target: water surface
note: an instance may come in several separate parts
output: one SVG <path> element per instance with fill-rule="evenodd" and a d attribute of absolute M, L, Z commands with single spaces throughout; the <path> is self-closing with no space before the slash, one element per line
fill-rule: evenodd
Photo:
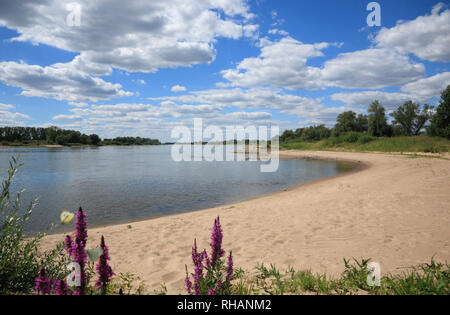
<path fill-rule="evenodd" d="M 15 178 L 12 191 L 22 188 L 26 188 L 24 202 L 30 201 L 34 196 L 41 196 L 26 229 L 31 233 L 41 231 L 52 223 L 58 223 L 60 213 L 63 208 L 74 212 L 80 205 L 87 211 L 89 227 L 131 221 L 208 208 L 236 202 L 283 190 L 308 182 L 337 174 L 348 169 L 342 163 L 293 159 L 281 159 L 278 171 L 273 173 L 260 173 L 260 162 L 245 161 L 239 162 L 175 162 L 171 160 L 170 146 L 132 146 L 126 147 L 109 146 L 105 147 L 59 148 L 0 148 L 0 164 L 1 174 L 4 179 L 10 156 L 22 156 L 21 160 L 24 164 Z M 51 232 L 59 232 L 72 229 L 73 225 L 67 226 L 58 225 Z"/>

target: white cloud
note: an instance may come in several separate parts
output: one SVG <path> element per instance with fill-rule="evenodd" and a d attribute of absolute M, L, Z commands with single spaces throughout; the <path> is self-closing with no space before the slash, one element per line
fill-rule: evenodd
<path fill-rule="evenodd" d="M 88 103 L 82 102 L 68 102 L 69 105 L 77 107 L 87 107 L 89 106 Z"/>
<path fill-rule="evenodd" d="M 0 62 L 0 80 L 8 85 L 22 88 L 22 95 L 35 97 L 52 98 L 59 100 L 74 101 L 88 101 L 95 102 L 99 100 L 106 100 L 119 97 L 129 96 L 133 93 L 122 90 L 121 84 L 113 84 L 97 77 L 93 77 L 86 73 L 60 64 L 44 67 L 37 65 L 29 65 L 24 63 L 10 62 Z"/>
<path fill-rule="evenodd" d="M 322 78 L 327 86 L 335 86 L 343 88 L 352 89 L 358 88 L 365 89 L 377 89 L 389 86 L 397 86 L 422 78 L 425 73 L 425 68 L 423 64 L 413 62 L 408 57 L 387 49 L 368 49 L 354 52 L 340 54 L 337 58 L 330 60 L 326 62 L 322 71 Z"/>
<path fill-rule="evenodd" d="M 81 121 L 82 119 L 82 117 L 77 115 L 57 115 L 52 118 L 52 119 L 58 121 Z"/>
<path fill-rule="evenodd" d="M 9 111 L 9 110 L 17 108 L 13 105 L 9 104 L 0 103 L 0 124 L 3 125 L 15 126 L 24 124 L 23 120 L 28 120 L 31 118 L 27 115 L 22 113 Z"/>
<path fill-rule="evenodd" d="M 417 95 L 424 99 L 436 97 L 440 96 L 442 91 L 450 84 L 450 72 L 443 72 L 445 73 L 440 73 L 433 76 L 415 81 L 407 84 L 400 88 L 402 91 L 410 94 Z"/>
<path fill-rule="evenodd" d="M 397 50 L 402 53 L 412 53 L 422 59 L 431 61 L 450 62 L 450 9 L 443 10 L 444 4 L 440 3 L 433 8 L 431 15 L 420 16 L 411 21 L 399 23 L 394 27 L 381 29 L 373 41 L 380 47 L 384 47 Z"/>
<path fill-rule="evenodd" d="M 409 100 L 420 101 L 410 94 L 400 93 L 393 93 L 378 91 L 362 91 L 364 92 L 342 93 L 338 93 L 331 95 L 331 99 L 336 101 L 340 101 L 344 103 L 348 106 L 361 106 L 367 108 L 373 101 L 377 100 L 388 110 L 393 110 L 405 102 Z"/>
<path fill-rule="evenodd" d="M 292 90 L 297 89 L 318 89 L 322 86 L 320 80 L 320 69 L 315 67 L 308 66 L 307 63 L 308 58 L 319 57 L 323 56 L 322 50 L 330 46 L 330 43 L 305 44 L 290 37 L 285 37 L 275 43 L 267 39 L 262 39 L 260 43 L 261 48 L 261 52 L 259 56 L 242 60 L 235 69 L 230 69 L 222 71 L 223 77 L 232 83 L 233 86 L 240 86 L 249 87 L 259 85 L 266 85 L 270 84 Z"/>
<path fill-rule="evenodd" d="M 172 87 L 171 90 L 173 92 L 182 92 L 187 90 L 184 86 L 176 85 Z"/>
<path fill-rule="evenodd" d="M 271 29 L 267 32 L 272 35 L 277 35 L 288 36 L 289 34 L 288 32 L 284 30 L 280 30 L 275 28 L 276 29 Z"/>
<path fill-rule="evenodd" d="M 45 44 L 65 50 L 80 53 L 74 60 L 80 70 L 96 75 L 110 73 L 111 67 L 133 72 L 154 72 L 159 68 L 186 66 L 197 64 L 208 63 L 214 60 L 216 52 L 213 45 L 217 38 L 222 37 L 237 39 L 243 36 L 252 36 L 258 26 L 249 22 L 253 17 L 245 0 L 211 0 L 187 2 L 183 0 L 158 0 L 133 2 L 102 0 L 96 1 L 82 0 L 76 1 L 81 7 L 80 26 L 68 26 L 65 19 L 69 13 L 66 8 L 66 1 L 48 0 L 46 2 L 3 0 L 0 4 L 0 25 L 16 30 L 20 35 L 13 40 Z"/>

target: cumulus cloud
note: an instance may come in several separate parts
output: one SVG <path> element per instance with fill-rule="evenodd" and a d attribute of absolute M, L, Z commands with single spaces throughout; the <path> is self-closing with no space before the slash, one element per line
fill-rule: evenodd
<path fill-rule="evenodd" d="M 260 85 L 272 85 L 291 90 L 316 90 L 334 86 L 349 89 L 377 89 L 389 86 L 398 86 L 422 78 L 426 72 L 423 64 L 413 62 L 409 57 L 388 49 L 369 49 L 340 54 L 334 59 L 326 61 L 322 68 L 307 65 L 309 59 L 324 56 L 322 50 L 333 45 L 340 47 L 341 43 L 327 43 L 305 44 L 290 37 L 284 37 L 279 41 L 261 40 L 261 52 L 258 57 L 246 58 L 239 63 L 235 69 L 229 69 L 222 71 L 222 76 L 234 86 L 250 87 Z"/>
<path fill-rule="evenodd" d="M 408 57 L 387 49 L 368 49 L 354 52 L 340 54 L 337 58 L 330 60 L 326 62 L 322 71 L 322 78 L 328 86 L 335 86 L 343 88 L 352 89 L 358 88 L 365 89 L 377 89 L 389 86 L 397 86 L 422 78 L 425 73 L 425 68 L 423 64 L 413 62 Z"/>
<path fill-rule="evenodd" d="M 414 82 L 409 83 L 401 87 L 402 91 L 410 94 L 417 95 L 422 98 L 426 99 L 440 96 L 442 91 L 450 84 L 450 72 L 443 72 L 445 73 L 440 73 L 430 77 L 418 80 Z"/>
<path fill-rule="evenodd" d="M 374 41 L 378 46 L 397 50 L 402 53 L 411 53 L 424 60 L 444 62 L 450 62 L 450 9 L 443 10 L 444 6 L 441 2 L 432 9 L 431 15 L 420 16 L 411 21 L 403 22 L 398 23 L 395 27 L 381 29 L 374 39 Z"/>
<path fill-rule="evenodd" d="M 253 17 L 245 0 L 212 0 L 187 2 L 183 0 L 160 0 L 129 2 L 118 0 L 102 0 L 98 1 L 80 0 L 76 2 L 81 6 L 79 26 L 66 25 L 66 18 L 70 12 L 66 7 L 66 1 L 46 0 L 45 2 L 5 0 L 0 2 L 0 25 L 16 30 L 19 34 L 14 40 L 45 44 L 69 51 L 81 53 L 73 60 L 83 71 L 97 75 L 108 73 L 113 67 L 132 72 L 154 72 L 159 68 L 186 66 L 214 61 L 216 52 L 213 45 L 217 38 L 222 37 L 237 39 L 243 36 L 252 36 L 258 26 L 249 22 Z"/>
<path fill-rule="evenodd" d="M 23 124 L 23 120 L 28 120 L 31 118 L 27 115 L 22 113 L 16 112 L 12 112 L 9 110 L 17 108 L 13 105 L 9 104 L 0 103 L 0 124 L 5 125 L 19 125 Z"/>
<path fill-rule="evenodd" d="M 0 80 L 8 85 L 19 87 L 23 90 L 21 94 L 25 96 L 39 97 L 70 101 L 88 101 L 95 102 L 99 100 L 106 100 L 119 97 L 129 96 L 133 93 L 122 90 L 121 84 L 114 84 L 92 76 L 86 73 L 60 64 L 44 67 L 37 65 L 29 65 L 25 63 L 9 62 L 0 62 Z"/>
<path fill-rule="evenodd" d="M 322 50 L 330 46 L 330 43 L 305 44 L 290 37 L 285 37 L 278 41 L 271 41 L 267 39 L 262 39 L 260 43 L 261 48 L 261 52 L 258 57 L 250 58 L 246 58 L 239 63 L 235 69 L 230 69 L 222 71 L 223 77 L 232 83 L 233 86 L 242 86 L 246 87 L 258 85 L 266 85 L 270 84 L 292 90 L 297 89 L 317 89 L 321 88 L 320 75 L 320 68 L 308 66 L 307 62 L 309 58 L 319 57 L 323 56 Z"/>
<path fill-rule="evenodd" d="M 378 91 L 362 91 L 364 92 L 344 93 L 338 93 L 331 95 L 331 99 L 336 101 L 340 101 L 344 103 L 349 106 L 361 106 L 367 109 L 373 101 L 377 100 L 388 110 L 393 110 L 408 100 L 421 101 L 412 95 L 404 93 L 393 93 Z"/>
<path fill-rule="evenodd" d="M 61 114 L 63 115 L 57 115 L 53 117 L 53 120 L 60 121 L 78 121 L 82 120 L 82 117 L 77 115 L 65 115 Z"/>
<path fill-rule="evenodd" d="M 176 85 L 172 87 L 171 90 L 173 92 L 181 92 L 186 91 L 186 88 L 184 86 Z"/>

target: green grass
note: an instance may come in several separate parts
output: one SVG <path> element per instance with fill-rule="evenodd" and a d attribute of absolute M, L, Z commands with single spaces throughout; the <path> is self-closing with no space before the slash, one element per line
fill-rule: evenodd
<path fill-rule="evenodd" d="M 390 138 L 386 137 L 377 138 L 362 134 L 354 133 L 348 133 L 336 138 L 332 137 L 318 142 L 305 142 L 294 140 L 280 143 L 280 148 L 286 150 L 325 150 L 348 151 L 371 152 L 390 152 L 441 153 L 450 151 L 450 141 L 444 138 L 424 136 L 426 135 L 406 137 L 407 136 Z"/>
<path fill-rule="evenodd" d="M 367 281 L 369 274 L 367 266 L 370 260 L 365 258 L 360 261 L 353 259 L 352 263 L 344 259 L 345 270 L 339 277 L 334 279 L 324 274 L 315 274 L 308 270 L 304 271 L 296 271 L 292 268 L 282 273 L 273 265 L 268 268 L 263 265 L 258 265 L 254 274 L 242 272 L 233 286 L 233 292 L 237 295 L 246 295 L 250 294 L 257 295 L 314 294 L 324 294 L 347 295 L 359 294 L 382 295 L 450 295 L 450 277 L 449 264 L 437 263 L 432 259 L 430 263 L 423 264 L 409 268 L 397 275 L 390 274 L 382 276 L 379 286 L 368 286 Z"/>

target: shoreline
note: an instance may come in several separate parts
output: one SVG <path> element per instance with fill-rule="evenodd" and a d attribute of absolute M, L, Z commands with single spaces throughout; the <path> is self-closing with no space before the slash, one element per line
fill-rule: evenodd
<path fill-rule="evenodd" d="M 402 155 L 319 151 L 281 151 L 280 158 L 311 158 L 354 163 L 358 166 L 353 170 L 274 193 L 228 205 L 127 223 L 90 228 L 88 247 L 94 247 L 100 235 L 104 235 L 109 246 L 112 265 L 116 273 L 129 271 L 134 273 L 147 283 L 150 289 L 154 289 L 164 282 L 170 294 L 183 293 L 184 265 L 191 265 L 190 254 L 193 239 L 197 238 L 200 249 L 209 247 L 210 230 L 215 217 L 220 214 L 224 235 L 224 250 L 233 250 L 236 266 L 251 270 L 259 263 L 275 263 L 280 270 L 291 266 L 297 269 L 310 269 L 315 272 L 326 272 L 337 276 L 343 269 L 342 258 L 360 257 L 371 258 L 382 263 L 382 272 L 398 272 L 398 268 L 428 261 L 434 254 L 438 260 L 450 260 L 449 242 L 450 238 L 450 206 L 448 182 L 450 178 L 450 163 L 446 160 L 419 157 L 412 159 Z M 44 248 L 50 248 L 63 239 L 63 234 L 54 234 L 46 237 L 43 242 Z M 417 180 L 423 178 L 429 167 L 438 168 L 428 180 L 433 189 L 426 189 Z M 399 172 L 401 184 L 395 184 L 392 178 Z M 415 194 L 407 194 L 409 189 Z M 427 194 L 419 193 L 426 190 Z"/>

